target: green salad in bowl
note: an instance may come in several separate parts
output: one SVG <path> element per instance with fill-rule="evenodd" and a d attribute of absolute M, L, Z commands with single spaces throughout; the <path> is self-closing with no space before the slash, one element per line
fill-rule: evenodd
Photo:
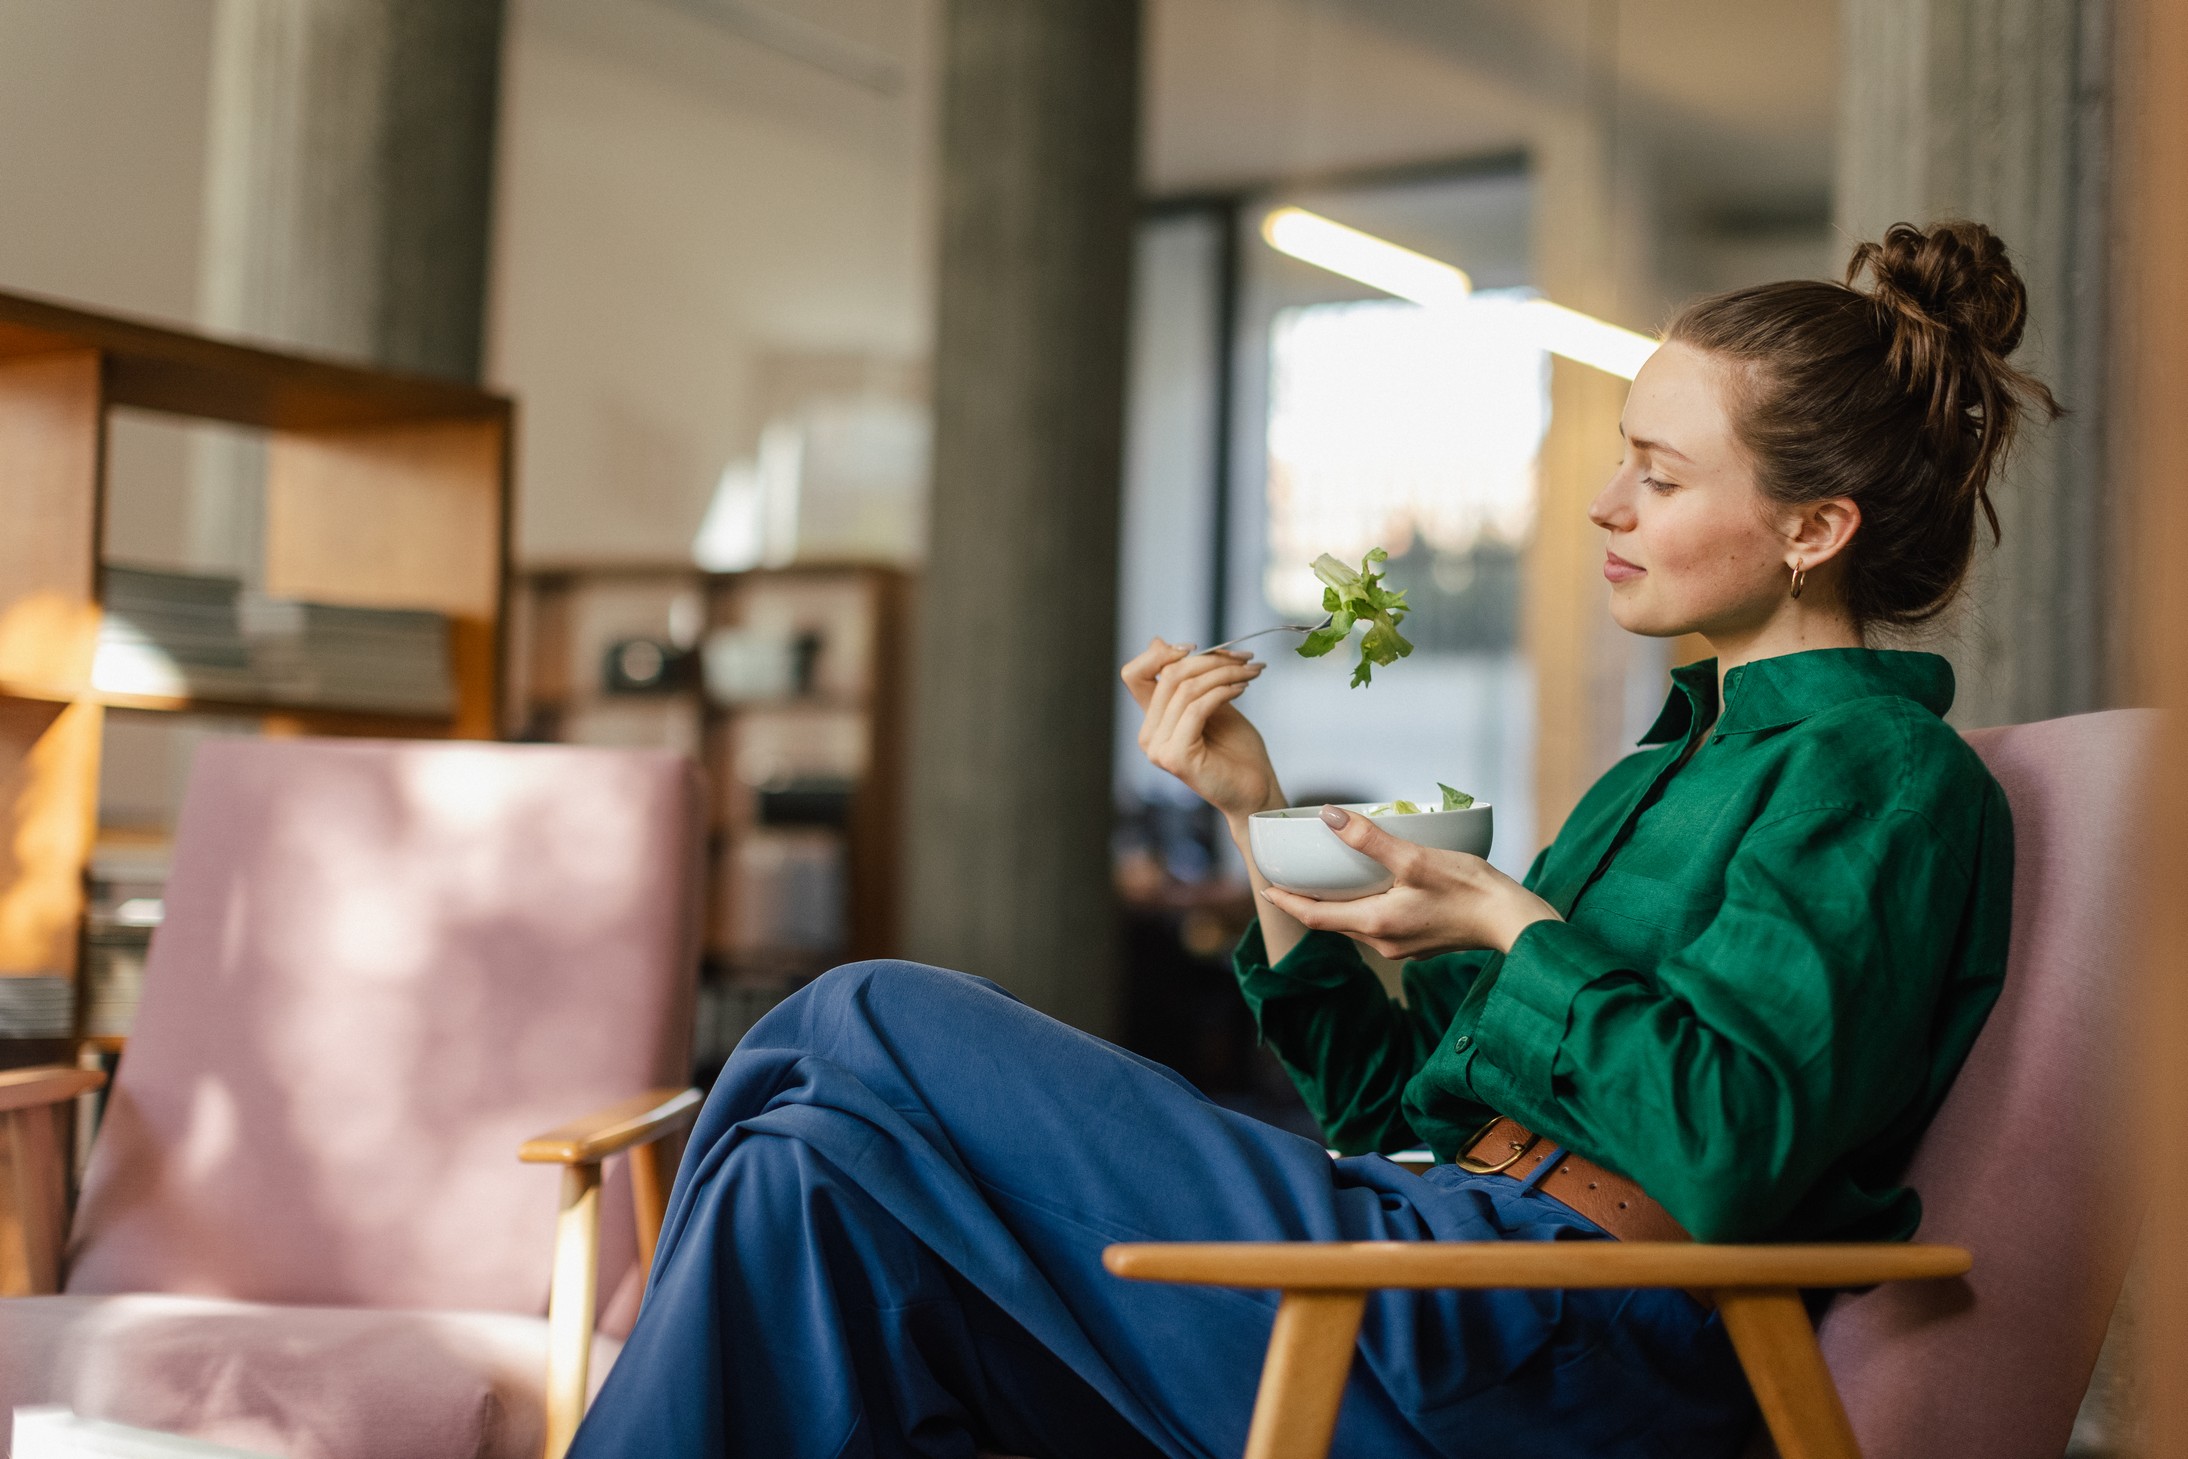
<path fill-rule="evenodd" d="M 1344 842 L 1321 818 L 1319 805 L 1258 812 L 1248 822 L 1249 848 L 1258 869 L 1276 887 L 1325 900 L 1348 900 L 1375 894 L 1391 887 L 1392 877 L 1382 864 Z M 1347 805 L 1341 808 L 1366 816 L 1393 836 L 1435 849 L 1487 856 L 1493 839 L 1493 807 L 1451 787 L 1443 786 L 1443 806 L 1430 809 L 1405 800 Z"/>

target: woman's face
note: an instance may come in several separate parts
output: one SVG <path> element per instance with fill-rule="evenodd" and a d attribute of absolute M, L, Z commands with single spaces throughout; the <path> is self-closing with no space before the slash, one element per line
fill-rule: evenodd
<path fill-rule="evenodd" d="M 1622 421 L 1626 449 L 1617 470 L 1590 507 L 1590 520 L 1610 533 L 1603 575 L 1612 583 L 1612 616 L 1628 632 L 1661 637 L 1693 632 L 1715 637 L 1755 631 L 1788 599 L 1790 517 L 1765 500 L 1756 486 L 1750 461 L 1733 434 L 1726 367 L 1704 352 L 1677 342 L 1662 345 L 1642 368 L 1629 391 Z"/>

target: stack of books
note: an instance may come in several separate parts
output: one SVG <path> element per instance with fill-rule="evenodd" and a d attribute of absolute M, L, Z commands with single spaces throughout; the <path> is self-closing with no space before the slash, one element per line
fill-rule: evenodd
<path fill-rule="evenodd" d="M 0 1037 L 49 1039 L 69 1037 L 74 1021 L 72 980 L 59 976 L 38 975 L 0 977 Z"/>
<path fill-rule="evenodd" d="M 418 714 L 453 713 L 456 697 L 449 653 L 449 625 L 446 616 L 430 611 L 362 608 L 249 596 L 241 600 L 240 617 L 265 697 L 292 704 Z"/>
<path fill-rule="evenodd" d="M 108 567 L 105 574 L 105 610 L 93 672 L 94 686 L 110 692 L 229 699 L 255 697 L 259 689 L 239 619 L 240 580 L 234 578 Z"/>
<path fill-rule="evenodd" d="M 94 686 L 109 692 L 427 715 L 451 714 L 456 702 L 447 617 L 431 611 L 353 607 L 276 599 L 245 590 L 238 578 L 107 567 L 104 617 L 93 675 Z"/>

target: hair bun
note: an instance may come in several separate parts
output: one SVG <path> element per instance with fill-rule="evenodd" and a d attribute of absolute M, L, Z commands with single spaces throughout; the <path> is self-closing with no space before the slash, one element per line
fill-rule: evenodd
<path fill-rule="evenodd" d="M 2009 356 L 2021 341 L 2027 313 L 2026 287 L 2008 258 L 2005 244 L 1986 226 L 1969 220 L 1946 220 L 1924 229 L 1904 222 L 1891 225 L 1880 241 L 1859 244 L 1850 262 L 1846 282 L 1858 290 L 1864 270 L 1871 276 L 1867 295 L 1888 313 L 1893 334 L 1911 329 L 1921 336 L 1942 330 L 1994 357 Z M 1892 351 L 1899 358 L 1930 355 L 1930 350 L 1902 345 Z"/>

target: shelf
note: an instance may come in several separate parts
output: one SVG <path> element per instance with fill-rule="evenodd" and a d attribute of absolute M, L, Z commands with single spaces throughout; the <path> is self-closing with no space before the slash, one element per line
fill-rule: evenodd
<path fill-rule="evenodd" d="M 705 569 L 685 560 L 624 559 L 578 559 L 564 560 L 531 558 L 518 569 L 523 577 L 532 581 L 635 579 L 654 580 L 687 579 L 695 583 L 730 584 L 742 580 L 774 580 L 818 576 L 859 576 L 874 578 L 905 573 L 901 566 L 860 559 L 808 559 L 784 564 L 721 572 Z"/>
<path fill-rule="evenodd" d="M 904 571 L 869 563 L 811 563 L 732 574 L 708 574 L 683 563 L 535 564 L 519 577 L 516 619 L 524 628 L 511 676 L 527 733 L 578 739 L 605 729 L 633 732 L 637 718 L 657 719 L 663 736 L 700 734 L 694 751 L 710 778 L 707 952 L 718 967 L 760 936 L 753 909 L 781 900 L 767 869 L 751 859 L 769 846 L 833 847 L 828 894 L 843 901 L 840 950 L 782 955 L 811 962 L 813 972 L 835 961 L 895 954 L 905 624 L 911 583 Z M 604 653 L 619 638 L 672 639 L 694 593 L 708 627 L 815 636 L 814 692 L 726 704 L 712 702 L 696 682 L 662 694 L 610 694 L 597 687 Z M 840 823 L 760 824 L 760 784 L 781 781 L 826 781 L 847 791 Z"/>
<path fill-rule="evenodd" d="M 59 302 L 0 292 L 0 358 L 79 350 L 97 350 L 103 359 L 107 403 L 274 430 L 303 431 L 429 420 L 506 419 L 510 406 L 505 398 L 457 383 L 364 368 L 205 337 L 148 323 L 91 313 Z"/>
<path fill-rule="evenodd" d="M 600 692 L 530 696 L 529 707 L 554 713 L 564 713 L 607 706 L 618 707 L 645 704 L 669 704 L 687 707 L 696 701 L 706 713 L 717 714 L 765 712 L 820 711 L 843 713 L 866 713 L 873 707 L 869 696 L 807 695 L 723 703 L 706 698 L 700 689 L 682 688 L 667 692 L 615 694 Z"/>
<path fill-rule="evenodd" d="M 506 591 L 512 402 L 483 389 L 276 351 L 15 294 L 0 293 L 0 755 L 0 975 L 75 978 L 83 958 L 86 872 L 99 816 L 109 710 L 253 720 L 264 732 L 411 738 L 491 737 L 499 717 L 501 616 Z M 101 536 L 109 492 L 107 423 L 118 407 L 226 423 L 264 433 L 265 513 L 257 560 L 244 575 L 279 600 L 436 612 L 446 618 L 454 710 L 424 714 L 280 699 L 283 684 L 235 681 L 232 698 L 186 693 L 126 693 L 92 687 L 108 583 L 101 569 Z"/>
<path fill-rule="evenodd" d="M 58 704 L 90 703 L 109 709 L 294 720 L 309 731 L 336 734 L 380 734 L 410 738 L 440 738 L 454 733 L 455 721 L 451 715 L 433 715 L 262 700 L 123 693 L 99 690 L 72 691 L 15 680 L 0 679 L 0 697 Z"/>

